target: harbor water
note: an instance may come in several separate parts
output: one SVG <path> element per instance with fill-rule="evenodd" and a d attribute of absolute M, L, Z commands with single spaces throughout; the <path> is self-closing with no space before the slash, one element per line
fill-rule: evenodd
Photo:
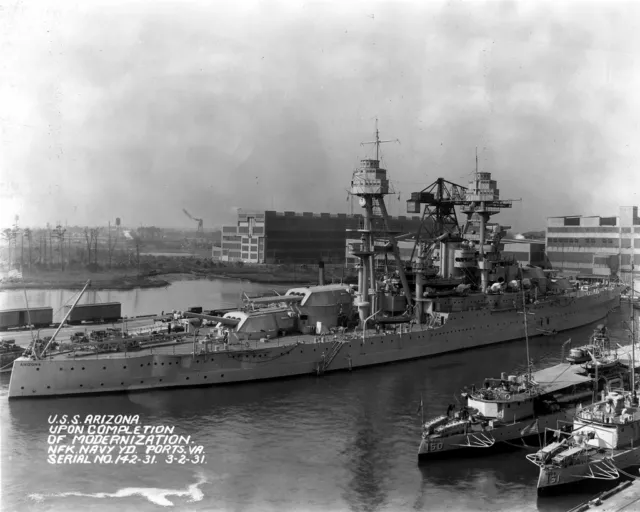
<path fill-rule="evenodd" d="M 567 510 L 593 495 L 594 486 L 553 497 L 537 498 L 536 487 L 537 469 L 523 457 L 534 450 L 524 448 L 493 455 L 418 463 L 417 452 L 421 434 L 419 405 L 422 396 L 425 417 L 443 413 L 461 388 L 502 372 L 512 373 L 526 364 L 524 340 L 452 354 L 342 373 L 236 385 L 86 397 L 7 401 L 9 375 L 0 375 L 0 423 L 2 430 L 2 510 L 64 511 L 71 510 L 155 511 L 160 509 L 218 511 L 344 511 L 464 510 L 501 511 Z M 48 464 L 50 418 L 63 415 L 139 415 L 139 425 L 175 426 L 175 433 L 191 437 L 191 444 L 203 446 L 205 461 L 169 461 L 165 453 L 152 464 Z M 209 307 L 208 297 L 236 304 L 240 288 L 248 290 L 247 284 L 230 281 L 192 281 L 174 284 L 170 289 L 117 292 L 119 298 L 104 298 L 134 305 L 130 314 L 154 313 L 158 309 L 185 309 L 190 305 Z M 586 342 L 596 324 L 551 336 L 533 338 L 530 343 L 531 357 L 539 368 L 560 362 L 561 345 L 570 337 L 574 345 Z M 622 322 L 629 318 L 629 307 L 624 304 L 606 319 L 613 339 L 627 345 L 629 339 Z"/>
<path fill-rule="evenodd" d="M 220 307 L 235 307 L 239 305 L 242 293 L 253 294 L 263 293 L 272 290 L 282 293 L 293 286 L 277 286 L 230 279 L 213 279 L 209 280 L 191 280 L 177 281 L 166 287 L 128 290 L 93 290 L 89 288 L 81 298 L 79 304 L 117 302 L 122 303 L 122 314 L 128 316 L 159 314 L 173 310 L 183 311 L 192 306 L 201 306 L 206 309 Z M 13 290 L 0 292 L 0 310 L 4 309 L 25 308 L 27 303 L 29 307 L 53 307 L 54 320 L 62 320 L 65 312 L 63 306 L 72 304 L 80 291 L 59 289 L 53 290 L 28 289 L 25 300 L 25 290 Z"/>

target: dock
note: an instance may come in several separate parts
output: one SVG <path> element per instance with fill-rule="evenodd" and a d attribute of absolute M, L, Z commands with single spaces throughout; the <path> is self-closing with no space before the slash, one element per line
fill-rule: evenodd
<path fill-rule="evenodd" d="M 568 363 L 560 363 L 553 366 L 532 373 L 533 380 L 540 385 L 540 387 L 544 392 L 549 393 L 575 385 L 591 381 L 593 379 L 583 374 L 584 371 L 581 365 L 575 365 Z"/>
<path fill-rule="evenodd" d="M 594 512 L 629 512 L 635 510 L 640 510 L 640 480 L 634 480 L 621 483 L 616 487 L 608 491 L 603 492 L 590 500 L 569 510 L 568 512 L 583 512 L 587 511 Z"/>

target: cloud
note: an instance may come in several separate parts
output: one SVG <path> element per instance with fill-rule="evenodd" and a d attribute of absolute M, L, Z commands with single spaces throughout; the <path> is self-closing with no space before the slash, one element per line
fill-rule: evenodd
<path fill-rule="evenodd" d="M 358 144 L 371 139 L 375 117 L 379 118 L 382 137 L 402 141 L 382 147 L 386 167 L 405 197 L 441 176 L 465 185 L 478 148 L 481 169 L 492 172 L 504 197 L 524 199 L 499 219 L 522 230 L 544 227 L 546 216 L 578 213 L 611 215 L 634 199 L 630 190 L 640 190 L 639 173 L 632 172 L 638 157 L 638 101 L 637 35 L 638 7 L 632 4 L 585 3 L 580 10 L 556 3 L 476 2 L 253 2 L 193 2 L 179 6 L 140 0 L 111 8 L 95 3 L 74 4 L 60 1 L 20 3 L 7 25 L 3 45 L 7 58 L 3 69 L 0 164 L 3 181 L 15 181 L 19 191 L 10 207 L 2 207 L 0 221 L 7 224 L 17 212 L 26 225 L 66 220 L 71 224 L 103 224 L 119 215 L 127 225 L 189 225 L 182 208 L 205 220 L 205 228 L 229 222 L 231 205 L 254 209 L 348 212 L 343 195 L 358 159 L 369 153 Z"/>

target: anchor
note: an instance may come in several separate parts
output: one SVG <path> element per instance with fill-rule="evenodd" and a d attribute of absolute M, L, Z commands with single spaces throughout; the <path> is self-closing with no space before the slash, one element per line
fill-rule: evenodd
<path fill-rule="evenodd" d="M 467 444 L 454 444 L 454 446 L 466 447 L 477 448 L 489 448 L 495 444 L 495 439 L 492 437 L 490 437 L 483 433 L 478 434 L 468 434 L 466 437 Z"/>

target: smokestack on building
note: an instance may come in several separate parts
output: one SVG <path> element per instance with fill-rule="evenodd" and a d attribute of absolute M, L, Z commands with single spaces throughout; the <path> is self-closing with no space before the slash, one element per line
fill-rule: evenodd
<path fill-rule="evenodd" d="M 321 286 L 325 284 L 324 269 L 324 263 L 325 262 L 321 261 L 318 264 L 318 285 Z"/>

